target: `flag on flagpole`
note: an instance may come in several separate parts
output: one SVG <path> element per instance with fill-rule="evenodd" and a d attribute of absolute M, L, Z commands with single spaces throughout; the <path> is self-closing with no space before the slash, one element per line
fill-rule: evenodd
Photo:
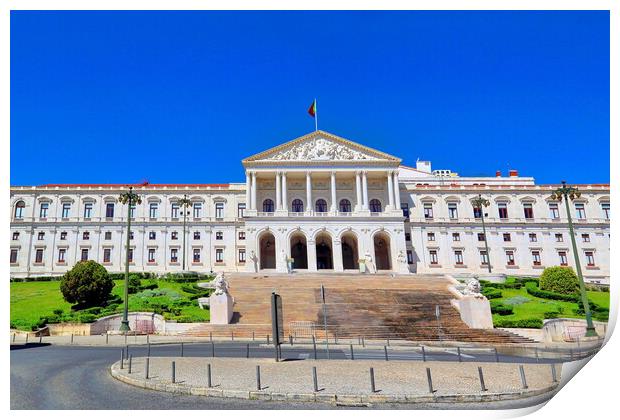
<path fill-rule="evenodd" d="M 315 122 L 315 131 L 318 131 L 318 127 L 317 108 L 317 103 L 316 99 L 315 99 L 312 104 L 309 108 L 308 110 L 308 114 L 314 118 Z"/>

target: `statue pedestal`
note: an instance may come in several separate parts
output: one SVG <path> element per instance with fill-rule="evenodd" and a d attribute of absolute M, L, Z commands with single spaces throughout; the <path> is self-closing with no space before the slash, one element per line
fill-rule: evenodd
<path fill-rule="evenodd" d="M 220 295 L 212 294 L 209 299 L 210 305 L 210 323 L 213 324 L 225 325 L 230 323 L 233 315 L 233 299 L 228 293 L 218 294 Z"/>
<path fill-rule="evenodd" d="M 493 321 L 489 302 L 487 298 L 483 297 L 482 298 L 471 296 L 465 296 L 457 301 L 458 302 L 461 318 L 470 328 L 487 329 L 493 329 Z"/>

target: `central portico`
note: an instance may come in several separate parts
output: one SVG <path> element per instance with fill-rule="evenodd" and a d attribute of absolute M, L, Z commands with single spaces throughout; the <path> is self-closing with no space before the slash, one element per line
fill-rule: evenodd
<path fill-rule="evenodd" d="M 247 271 L 254 272 L 266 270 L 287 271 L 287 261 L 291 261 L 294 271 L 332 270 L 337 272 L 348 271 L 360 271 L 360 260 L 367 271 L 409 272 L 405 255 L 404 220 L 400 206 L 398 171 L 401 160 L 395 157 L 361 145 L 326 132 L 319 130 L 243 160 L 246 171 L 246 207 L 245 215 L 248 251 Z"/>

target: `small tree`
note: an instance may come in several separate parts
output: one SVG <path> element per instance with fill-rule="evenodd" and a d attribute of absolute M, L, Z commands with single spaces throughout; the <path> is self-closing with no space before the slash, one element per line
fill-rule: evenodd
<path fill-rule="evenodd" d="M 76 304 L 80 307 L 103 306 L 109 298 L 115 283 L 111 280 L 107 271 L 102 265 L 92 261 L 80 261 L 69 271 L 62 277 L 60 284 L 60 289 L 64 297 L 67 302 Z"/>
<path fill-rule="evenodd" d="M 573 294 L 578 292 L 579 288 L 577 275 L 571 267 L 553 266 L 555 267 L 549 267 L 544 270 L 540 278 L 539 285 L 540 289 L 565 294 Z"/>

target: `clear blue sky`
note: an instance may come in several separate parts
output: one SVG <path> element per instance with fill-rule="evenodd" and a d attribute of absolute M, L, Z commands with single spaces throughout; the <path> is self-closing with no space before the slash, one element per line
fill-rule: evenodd
<path fill-rule="evenodd" d="M 11 185 L 34 185 L 46 183 L 125 183 L 147 179 L 153 183 L 212 183 L 245 181 L 241 159 L 314 130 L 313 119 L 305 112 L 315 96 L 318 100 L 319 128 L 403 158 L 405 164 L 415 165 L 416 158 L 431 160 L 435 169 L 451 169 L 463 175 L 494 175 L 496 170 L 518 169 L 522 175 L 534 176 L 539 183 L 552 183 L 564 179 L 576 183 L 609 182 L 609 13 L 591 12 L 11 12 Z"/>

